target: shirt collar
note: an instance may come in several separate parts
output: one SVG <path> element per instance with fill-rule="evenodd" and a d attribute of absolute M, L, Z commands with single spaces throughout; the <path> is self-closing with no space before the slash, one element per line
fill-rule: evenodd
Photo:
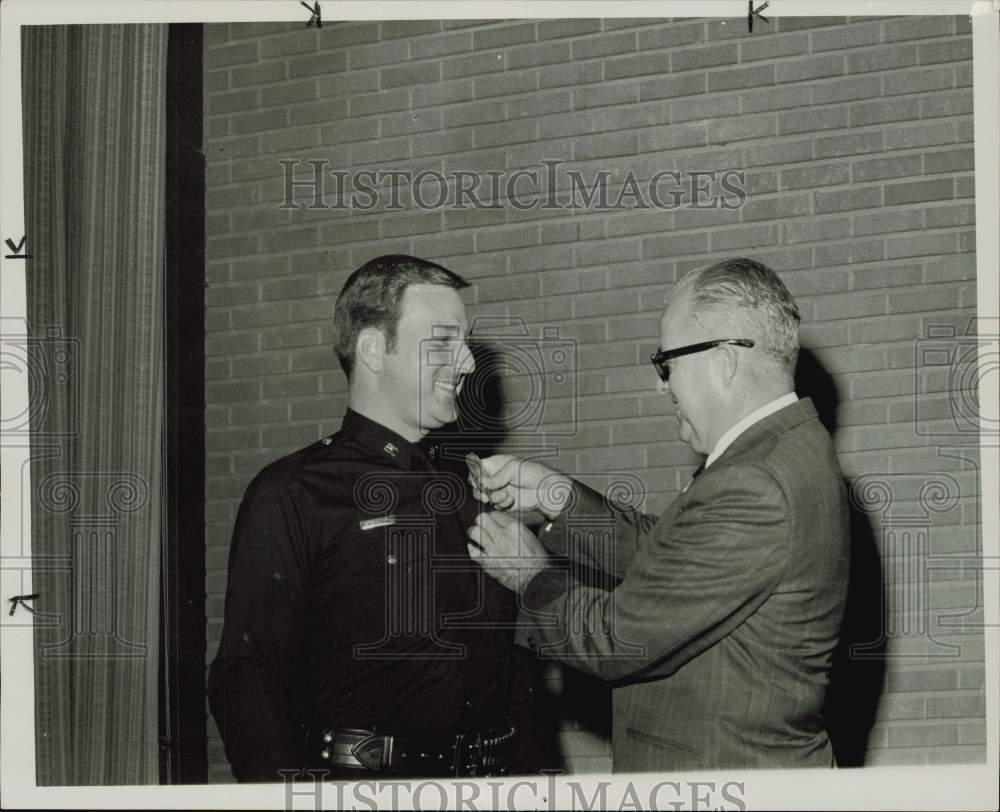
<path fill-rule="evenodd" d="M 706 468 L 719 458 L 732 443 L 745 431 L 768 416 L 796 402 L 799 398 L 793 391 L 768 403 L 747 415 L 732 426 L 720 437 L 715 446 L 705 461 Z"/>
<path fill-rule="evenodd" d="M 415 455 L 434 456 L 433 451 L 420 443 L 412 443 L 383 425 L 353 410 L 348 408 L 343 419 L 340 433 L 344 436 L 349 437 L 363 446 L 375 456 L 385 459 L 403 470 L 412 469 Z"/>

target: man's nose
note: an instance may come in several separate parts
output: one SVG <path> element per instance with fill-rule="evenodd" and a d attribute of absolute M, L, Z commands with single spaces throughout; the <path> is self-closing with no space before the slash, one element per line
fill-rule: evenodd
<path fill-rule="evenodd" d="M 459 355 L 456 366 L 459 373 L 465 375 L 469 375 L 475 370 L 476 366 L 472 352 L 466 343 L 462 343 L 459 350 Z"/>

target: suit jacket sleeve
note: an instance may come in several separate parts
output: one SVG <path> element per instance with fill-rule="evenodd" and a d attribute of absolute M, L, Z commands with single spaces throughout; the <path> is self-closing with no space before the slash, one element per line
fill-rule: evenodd
<path fill-rule="evenodd" d="M 564 660 L 577 668 L 609 680 L 645 674 L 668 675 L 731 632 L 762 604 L 778 584 L 784 571 L 790 523 L 786 495 L 777 480 L 760 465 L 729 465 L 696 481 L 687 492 L 673 520 L 660 519 L 637 550 L 621 584 L 611 592 L 587 587 L 572 578 L 572 571 L 548 569 L 536 576 L 523 593 L 521 618 L 540 655 Z M 635 532 L 635 520 L 630 514 L 617 515 L 627 539 Z"/>
<path fill-rule="evenodd" d="M 277 769 L 297 767 L 299 746 L 292 712 L 293 678 L 302 646 L 308 589 L 308 552 L 302 519 L 285 485 L 263 474 L 248 489 L 238 514 L 230 555 L 224 625 L 219 652 L 209 672 L 208 690 L 211 710 L 216 720 L 235 777 L 241 781 L 281 781 Z"/>
<path fill-rule="evenodd" d="M 637 549 L 656 524 L 656 517 L 619 505 L 582 483 L 574 481 L 570 504 L 554 522 L 550 522 L 539 534 L 539 539 L 549 552 L 569 558 L 576 562 L 602 571 L 621 579 L 632 563 Z M 584 528 L 587 532 L 573 532 Z M 614 533 L 607 532 L 613 527 Z"/>

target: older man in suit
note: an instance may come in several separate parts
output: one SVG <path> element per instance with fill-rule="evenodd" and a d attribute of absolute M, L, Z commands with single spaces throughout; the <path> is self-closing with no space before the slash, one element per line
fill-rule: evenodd
<path fill-rule="evenodd" d="M 777 274 L 751 259 L 733 259 L 690 272 L 671 289 L 661 323 L 661 349 L 651 357 L 663 390 L 675 400 L 680 437 L 707 458 L 689 485 L 658 518 L 636 512 L 536 462 L 500 455 L 485 459 L 477 495 L 498 509 L 483 514 L 470 530 L 470 552 L 493 577 L 521 593 L 521 636 L 536 651 L 613 682 L 613 751 L 615 772 L 748 767 L 834 766 L 834 759 L 821 711 L 846 596 L 849 548 L 848 513 L 842 478 L 831 441 L 810 400 L 796 398 L 792 381 L 797 356 L 799 312 Z M 536 539 L 517 518 L 536 509 L 549 520 Z M 610 590 L 594 585 L 594 569 L 610 575 Z"/>

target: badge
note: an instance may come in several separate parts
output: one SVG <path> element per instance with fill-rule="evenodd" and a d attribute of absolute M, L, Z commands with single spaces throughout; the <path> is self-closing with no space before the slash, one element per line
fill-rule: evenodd
<path fill-rule="evenodd" d="M 396 517 L 393 515 L 388 515 L 386 516 L 363 520 L 359 522 L 360 530 L 365 531 L 381 527 L 390 526 L 396 524 Z"/>

